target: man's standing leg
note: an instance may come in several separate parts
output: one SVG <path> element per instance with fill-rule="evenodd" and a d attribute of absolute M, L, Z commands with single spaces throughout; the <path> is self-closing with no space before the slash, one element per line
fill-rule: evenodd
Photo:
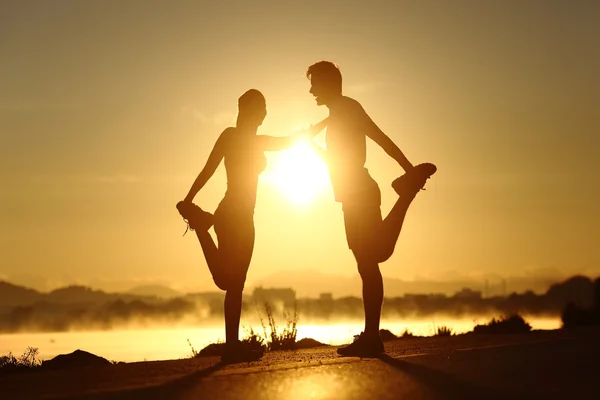
<path fill-rule="evenodd" d="M 362 288 L 363 304 L 365 316 L 365 325 L 364 334 L 370 337 L 379 336 L 380 317 L 384 294 L 384 290 L 382 277 L 378 263 L 368 256 L 354 252 L 354 255 L 358 265 L 358 269 L 362 282 Z"/>
<path fill-rule="evenodd" d="M 338 353 L 343 356 L 376 357 L 384 351 L 383 345 L 379 333 L 381 311 L 384 295 L 383 280 L 376 257 L 375 245 L 376 235 L 380 228 L 382 220 L 380 208 L 379 195 L 368 201 L 348 203 L 343 204 L 345 226 L 348 243 L 355 257 L 362 282 L 363 305 L 365 316 L 365 329 L 358 340 L 346 347 L 338 349 Z"/>

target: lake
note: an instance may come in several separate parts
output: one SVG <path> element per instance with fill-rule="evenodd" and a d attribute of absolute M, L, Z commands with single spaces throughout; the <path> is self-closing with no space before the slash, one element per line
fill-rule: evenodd
<path fill-rule="evenodd" d="M 0 356 L 10 352 L 19 357 L 28 346 L 39 348 L 39 358 L 44 360 L 79 349 L 87 351 L 112 361 L 122 361 L 127 362 L 161 360 L 185 358 L 191 356 L 192 352 L 188 339 L 195 350 L 199 351 L 209 344 L 224 340 L 224 327 L 218 325 L 195 328 L 188 327 L 131 329 L 124 329 L 105 331 L 77 331 L 71 332 L 0 334 Z M 455 334 L 471 331 L 476 324 L 488 322 L 490 319 L 476 319 L 431 318 L 431 319 L 398 322 L 398 320 L 382 321 L 381 328 L 387 329 L 398 336 L 407 330 L 415 335 L 424 336 L 432 336 L 436 327 L 445 326 L 451 328 Z M 301 324 L 297 327 L 298 331 L 297 339 L 309 337 L 327 344 L 338 345 L 351 342 L 354 335 L 362 331 L 364 325 L 359 321 L 341 323 L 321 324 Z M 525 317 L 526 321 L 535 329 L 556 329 L 561 327 L 560 317 L 552 318 Z M 255 332 L 262 334 L 262 328 L 258 325 L 259 329 L 254 325 Z M 245 331 L 241 329 L 241 337 L 245 336 Z"/>

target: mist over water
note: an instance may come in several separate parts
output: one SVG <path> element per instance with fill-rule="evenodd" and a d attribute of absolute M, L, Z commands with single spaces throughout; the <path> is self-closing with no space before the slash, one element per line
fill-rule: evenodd
<path fill-rule="evenodd" d="M 127 294 L 110 294 L 84 287 L 69 287 L 45 294 L 0 282 L 0 289 L 4 288 L 3 305 L 0 310 L 0 356 L 11 352 L 18 357 L 29 346 L 38 348 L 42 360 L 81 349 L 113 361 L 135 361 L 173 359 L 188 357 L 193 353 L 188 340 L 197 352 L 210 344 L 224 340 L 223 313 L 223 293 L 197 293 L 169 299 Z M 577 276 L 551 286 L 545 293 L 537 294 L 530 291 L 503 296 L 485 297 L 481 292 L 465 289 L 452 295 L 438 294 L 406 294 L 401 297 L 386 298 L 382 310 L 381 327 L 400 337 L 405 331 L 416 336 L 432 336 L 438 328 L 444 327 L 456 334 L 472 331 L 476 325 L 487 324 L 491 319 L 518 313 L 535 329 L 556 329 L 562 326 L 561 316 L 568 304 L 593 305 L 595 297 L 594 284 L 589 277 Z M 247 337 L 250 328 L 259 336 L 267 337 L 262 327 L 269 324 L 267 315 L 273 318 L 279 331 L 287 327 L 297 311 L 297 339 L 312 338 L 326 344 L 339 345 L 351 342 L 354 336 L 363 330 L 364 313 L 362 299 L 358 297 L 334 298 L 330 293 L 314 298 L 296 298 L 294 290 L 287 288 L 279 289 L 257 289 L 244 299 L 240 334 L 241 338 Z"/>
<path fill-rule="evenodd" d="M 46 360 L 58 355 L 72 352 L 78 349 L 84 350 L 113 361 L 131 362 L 188 358 L 192 353 L 188 340 L 197 352 L 209 344 L 224 340 L 224 327 L 216 323 L 196 328 L 182 326 L 174 327 L 137 328 L 102 331 L 83 331 L 4 334 L 0 335 L 0 355 L 11 352 L 15 355 L 19 355 L 29 346 L 39 348 L 41 360 Z M 400 335 L 406 330 L 417 336 L 432 336 L 437 328 L 443 326 L 449 327 L 457 334 L 471 331 L 475 325 L 486 323 L 492 318 L 477 317 L 457 319 L 451 317 L 437 316 L 424 319 L 398 320 L 382 320 L 381 329 L 387 329 L 396 335 Z M 340 321 L 330 321 L 326 324 L 318 323 L 299 322 L 297 340 L 309 337 L 327 344 L 338 345 L 351 342 L 354 336 L 363 330 L 362 322 L 355 320 Z M 561 327 L 560 317 L 525 317 L 526 321 L 535 329 L 556 329 Z M 247 336 L 247 329 L 252 327 L 257 334 L 263 334 L 260 322 L 252 321 L 242 322 L 240 332 L 241 337 Z"/>

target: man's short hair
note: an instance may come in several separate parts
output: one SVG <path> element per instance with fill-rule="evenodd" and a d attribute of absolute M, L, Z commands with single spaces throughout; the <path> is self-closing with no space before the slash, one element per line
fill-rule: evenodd
<path fill-rule="evenodd" d="M 324 79 L 326 81 L 341 92 L 342 90 L 342 76 L 339 67 L 335 63 L 328 61 L 319 61 L 308 68 L 306 72 L 306 76 L 309 80 L 314 76 Z"/>

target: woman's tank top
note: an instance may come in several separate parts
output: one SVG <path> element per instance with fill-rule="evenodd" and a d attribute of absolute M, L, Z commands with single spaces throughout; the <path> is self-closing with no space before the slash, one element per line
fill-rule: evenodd
<path fill-rule="evenodd" d="M 234 202 L 238 206 L 243 209 L 254 209 L 256 199 L 258 180 L 260 174 L 266 167 L 266 158 L 262 149 L 258 148 L 255 135 L 242 136 L 235 132 L 234 135 L 238 135 L 230 142 L 230 146 L 226 151 L 224 163 L 225 164 L 227 179 L 227 191 L 225 197 Z"/>

